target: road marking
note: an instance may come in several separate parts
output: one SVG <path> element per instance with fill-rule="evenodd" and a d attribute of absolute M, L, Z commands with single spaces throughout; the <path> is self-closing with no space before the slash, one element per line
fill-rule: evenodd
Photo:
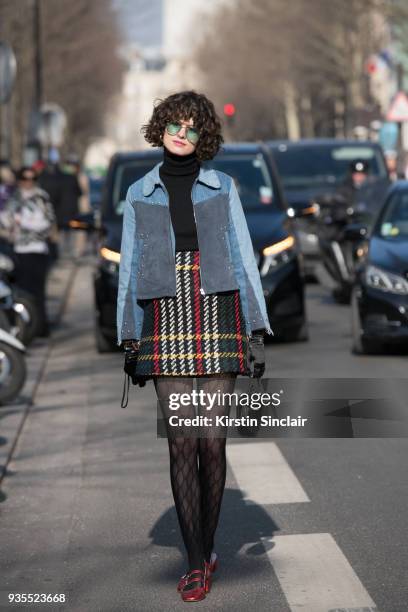
<path fill-rule="evenodd" d="M 227 457 L 233 472 L 247 504 L 261 504 L 259 505 L 309 502 L 310 500 L 290 467 L 275 443 L 269 441 L 258 443 L 240 443 L 228 445 Z"/>
<path fill-rule="evenodd" d="M 373 601 L 350 565 L 347 559 L 331 535 L 327 533 L 313 534 L 286 535 L 261 538 L 269 558 L 292 612 L 335 612 L 339 611 L 373 612 L 377 610 Z"/>

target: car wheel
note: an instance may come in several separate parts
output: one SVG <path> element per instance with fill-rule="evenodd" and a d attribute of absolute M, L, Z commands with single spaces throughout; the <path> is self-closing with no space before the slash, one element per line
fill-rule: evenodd
<path fill-rule="evenodd" d="M 358 306 L 357 288 L 353 288 L 351 296 L 351 316 L 352 338 L 352 352 L 357 355 L 370 354 L 374 354 L 380 352 L 382 348 L 381 343 L 363 338 L 363 330 L 361 326 L 361 321 Z"/>
<path fill-rule="evenodd" d="M 114 347 L 112 341 L 104 335 L 97 322 L 96 321 L 95 328 L 95 342 L 98 353 L 103 353 L 112 352 Z"/>

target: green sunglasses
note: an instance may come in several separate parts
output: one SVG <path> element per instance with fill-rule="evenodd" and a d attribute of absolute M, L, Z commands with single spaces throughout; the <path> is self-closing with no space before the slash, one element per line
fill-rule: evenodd
<path fill-rule="evenodd" d="M 186 127 L 186 137 L 188 141 L 192 144 L 197 144 L 199 137 L 199 133 L 197 129 L 193 127 L 189 127 L 179 122 L 171 122 L 166 125 L 166 130 L 169 135 L 174 136 L 179 133 L 182 127 Z"/>

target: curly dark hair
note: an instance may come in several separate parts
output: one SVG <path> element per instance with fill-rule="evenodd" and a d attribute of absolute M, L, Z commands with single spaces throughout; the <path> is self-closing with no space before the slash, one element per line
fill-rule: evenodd
<path fill-rule="evenodd" d="M 213 104 L 205 95 L 189 90 L 170 95 L 163 100 L 159 99 L 159 103 L 155 105 L 152 115 L 148 123 L 142 126 L 141 130 L 147 142 L 157 147 L 163 146 L 163 134 L 167 123 L 172 121 L 193 119 L 194 125 L 199 131 L 200 136 L 196 146 L 196 156 L 201 161 L 211 159 L 215 156 L 224 141 L 221 131 L 221 123 Z"/>

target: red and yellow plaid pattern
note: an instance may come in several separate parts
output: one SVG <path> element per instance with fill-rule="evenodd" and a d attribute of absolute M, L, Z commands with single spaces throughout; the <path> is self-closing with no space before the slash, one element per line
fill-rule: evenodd
<path fill-rule="evenodd" d="M 200 274 L 199 251 L 176 252 L 176 296 L 157 298 L 148 301 L 145 305 L 143 326 L 137 368 L 137 374 L 146 376 L 167 375 L 197 376 L 227 372 L 248 374 L 247 357 L 248 338 L 245 333 L 245 327 L 238 290 L 206 295 L 200 294 Z"/>

